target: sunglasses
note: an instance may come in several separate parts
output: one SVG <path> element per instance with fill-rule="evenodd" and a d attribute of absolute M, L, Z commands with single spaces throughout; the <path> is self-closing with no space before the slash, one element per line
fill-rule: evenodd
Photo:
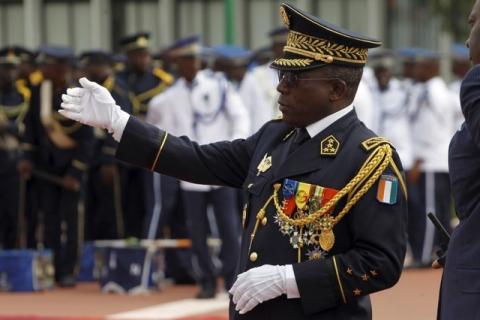
<path fill-rule="evenodd" d="M 321 81 L 338 80 L 342 81 L 341 79 L 333 77 L 315 78 L 304 78 L 299 75 L 302 73 L 287 71 L 278 70 L 278 76 L 279 82 L 283 82 L 287 87 L 292 88 L 296 87 L 297 86 L 299 81 Z"/>

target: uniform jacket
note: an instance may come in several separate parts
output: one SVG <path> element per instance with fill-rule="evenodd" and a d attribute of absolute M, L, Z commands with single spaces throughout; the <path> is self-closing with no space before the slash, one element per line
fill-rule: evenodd
<path fill-rule="evenodd" d="M 465 121 L 461 128 L 454 136 L 451 141 L 449 151 L 449 165 L 451 186 L 457 213 L 460 223 L 453 232 L 449 243 L 447 257 L 443 275 L 441 290 L 439 319 L 480 319 L 480 307 L 479 303 L 480 295 L 480 243 L 478 235 L 480 223 L 480 183 L 478 178 L 480 174 L 480 66 L 475 66 L 467 75 L 463 81 L 460 96 Z"/>
<path fill-rule="evenodd" d="M 279 265 L 292 264 L 301 299 L 287 299 L 285 295 L 263 303 L 244 315 L 240 315 L 231 309 L 231 319 L 371 319 L 371 306 L 368 294 L 390 287 L 396 283 L 401 273 L 405 251 L 406 235 L 406 202 L 400 190 L 395 204 L 380 203 L 376 198 L 377 182 L 334 228 L 336 240 L 333 249 L 318 260 L 308 260 L 308 253 L 314 248 L 306 246 L 302 250 L 299 264 L 296 250 L 290 245 L 289 238 L 283 235 L 275 222 L 275 210 L 272 204 L 266 207 L 266 224 L 260 224 L 249 251 L 250 236 L 256 221 L 256 215 L 272 193 L 273 184 L 288 178 L 339 190 L 349 182 L 369 156 L 369 152 L 362 148 L 362 142 L 374 136 L 358 119 L 353 110 L 288 155 L 293 127 L 278 120 L 268 122 L 254 135 L 245 140 L 199 145 L 185 137 L 177 138 L 131 117 L 124 132 L 116 154 L 120 159 L 172 176 L 197 183 L 224 185 L 244 189 L 247 195 L 247 205 L 243 221 L 244 225 L 238 273 L 266 264 Z M 338 152 L 334 155 L 322 155 L 320 149 L 332 136 L 338 140 Z M 272 158 L 272 167 L 260 173 L 257 167 L 267 152 Z M 399 158 L 394 152 L 394 161 L 401 170 Z M 345 201 L 341 201 L 334 212 L 342 209 Z M 392 174 L 390 166 L 385 172 Z M 257 259 L 250 258 L 256 253 Z"/>

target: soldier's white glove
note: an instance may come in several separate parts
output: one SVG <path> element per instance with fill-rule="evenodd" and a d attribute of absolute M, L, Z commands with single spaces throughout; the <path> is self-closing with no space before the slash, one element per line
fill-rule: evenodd
<path fill-rule="evenodd" d="M 244 314 L 249 311 L 262 302 L 272 299 L 287 293 L 286 266 L 274 265 L 264 265 L 259 267 L 253 268 L 243 273 L 239 274 L 229 293 L 233 295 L 232 301 L 236 305 L 235 309 L 241 314 Z"/>
<path fill-rule="evenodd" d="M 66 94 L 62 94 L 62 102 L 61 106 L 63 109 L 58 111 L 64 116 L 87 125 L 108 130 L 109 133 L 113 133 L 115 140 L 119 141 L 128 120 L 129 115 L 118 106 L 108 90 L 95 82 L 90 81 L 84 77 L 79 80 L 81 87 L 71 88 L 67 89 Z"/>

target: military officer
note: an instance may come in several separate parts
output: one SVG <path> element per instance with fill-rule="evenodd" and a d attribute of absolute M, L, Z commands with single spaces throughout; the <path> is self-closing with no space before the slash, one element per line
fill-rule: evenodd
<path fill-rule="evenodd" d="M 102 239 L 115 239 L 124 237 L 124 227 L 119 169 L 120 163 L 115 160 L 114 156 L 117 144 L 110 135 L 99 129 L 95 129 L 94 157 L 89 165 L 86 204 L 86 238 L 91 240 Z M 128 98 L 128 87 L 113 74 L 113 62 L 112 55 L 101 50 L 84 51 L 79 57 L 79 64 L 86 76 L 93 81 L 102 85 L 109 90 L 117 103 L 127 112 L 131 112 L 130 102 Z"/>
<path fill-rule="evenodd" d="M 242 217 L 244 227 L 237 280 L 230 291 L 232 295 L 231 319 L 372 319 L 369 294 L 391 287 L 398 281 L 402 268 L 406 244 L 406 192 L 398 156 L 387 140 L 376 136 L 358 120 L 352 104 L 369 48 L 380 46 L 381 42 L 344 30 L 287 4 L 282 4 L 280 13 L 289 30 L 284 56 L 273 61 L 272 66 L 280 71 L 279 102 L 283 120 L 269 121 L 249 139 L 200 145 L 185 137 L 178 138 L 122 112 L 106 90 L 83 78 L 81 88 L 70 89 L 64 99 L 62 113 L 78 121 L 109 129 L 120 143 L 117 152 L 119 158 L 176 177 L 198 183 L 244 187 L 249 195 Z"/>
<path fill-rule="evenodd" d="M 166 89 L 173 81 L 173 77 L 160 68 L 152 68 L 151 63 L 151 56 L 149 50 L 149 43 L 150 33 L 142 32 L 124 37 L 120 42 L 121 47 L 127 58 L 125 69 L 117 74 L 119 79 L 128 85 L 129 95 L 133 114 L 141 118 L 145 118 L 148 110 L 148 103 L 153 97 Z M 132 167 L 126 167 L 122 169 L 122 191 L 124 208 L 125 224 L 125 236 L 146 237 L 145 230 L 145 223 L 150 220 L 153 210 L 154 202 L 152 174 L 143 169 Z"/>
<path fill-rule="evenodd" d="M 264 123 L 274 118 L 279 114 L 277 99 L 278 95 L 276 88 L 278 81 L 278 76 L 275 71 L 269 67 L 269 63 L 254 68 L 246 74 L 242 81 L 239 92 L 245 105 L 249 110 L 251 126 L 251 133 L 254 133 L 263 126 Z M 288 30 L 285 26 L 273 29 L 269 34 L 271 41 L 271 46 L 274 59 L 279 58 L 283 53 L 282 49 L 285 44 Z"/>
<path fill-rule="evenodd" d="M 446 261 L 441 286 L 438 319 L 442 320 L 455 319 L 479 319 L 480 313 L 479 296 L 480 292 L 478 282 L 480 275 L 478 231 L 480 224 L 480 213 L 478 205 L 480 192 L 478 182 L 478 178 L 480 174 L 480 160 L 479 139 L 480 128 L 479 124 L 480 70 L 480 46 L 478 40 L 480 36 L 480 1 L 476 0 L 468 19 L 470 30 L 469 38 L 466 43 L 469 50 L 470 61 L 475 65 L 467 74 L 461 85 L 460 96 L 462 110 L 465 120 L 460 130 L 456 132 L 450 143 L 449 156 L 450 181 L 457 215 L 459 219 L 459 224 L 452 233 L 448 248 Z"/>
<path fill-rule="evenodd" d="M 450 230 L 451 210 L 451 200 L 448 170 L 448 144 L 454 132 L 454 108 L 455 104 L 445 82 L 439 75 L 439 55 L 431 51 L 425 49 L 417 53 L 415 70 L 414 74 L 416 82 L 410 97 L 409 115 L 413 148 L 413 163 L 408 174 L 408 180 L 417 191 L 416 193 L 412 192 L 412 200 L 409 212 L 409 241 L 411 246 L 413 258 L 413 266 L 428 267 L 432 264 L 434 250 L 440 243 L 433 224 L 427 222 L 426 214 L 431 212 L 437 215 L 446 228 Z"/>
<path fill-rule="evenodd" d="M 240 98 L 224 76 L 207 69 L 200 70 L 201 63 L 200 58 L 201 48 L 199 35 L 178 40 L 170 49 L 170 54 L 177 66 L 180 76 L 174 85 L 163 93 L 152 99 L 147 120 L 161 128 L 165 128 L 177 135 L 184 135 L 201 143 L 209 143 L 219 140 L 227 140 L 245 138 L 249 133 L 249 118 L 246 110 Z M 227 289 L 233 284 L 236 262 L 239 250 L 240 223 L 235 199 L 236 195 L 235 190 L 231 188 L 206 186 L 182 181 L 180 187 L 182 191 L 183 205 L 187 219 L 187 224 L 193 244 L 193 252 L 197 258 L 200 271 L 198 277 L 201 288 L 197 298 L 211 298 L 215 295 L 216 283 L 215 270 L 206 241 L 209 227 L 207 216 L 207 205 L 212 204 L 222 245 L 222 271 Z"/>
<path fill-rule="evenodd" d="M 93 130 L 62 116 L 58 111 L 60 107 L 62 93 L 69 85 L 70 65 L 73 58 L 73 50 L 67 47 L 51 46 L 41 47 L 38 59 L 44 79 L 39 86 L 33 88 L 30 109 L 26 118 L 26 125 L 25 142 L 32 146 L 32 150 L 24 155 L 25 159 L 21 163 L 20 169 L 24 177 L 28 177 L 33 173 L 38 179 L 38 194 L 40 210 L 43 214 L 43 237 L 46 247 L 54 250 L 55 274 L 55 279 L 60 286 L 73 286 L 75 282 L 74 271 L 77 259 L 78 243 L 78 207 L 82 182 L 92 154 Z"/>
<path fill-rule="evenodd" d="M 20 159 L 21 136 L 25 133 L 25 117 L 28 110 L 31 94 L 30 90 L 21 84 L 16 82 L 18 74 L 17 68 L 20 63 L 20 58 L 16 53 L 13 47 L 0 48 L 0 160 L 2 164 L 0 170 L 0 196 L 2 205 L 0 207 L 0 218 L 2 222 L 0 225 L 0 248 L 7 249 L 11 249 L 20 244 L 17 241 L 21 235 L 19 231 L 25 235 L 26 229 L 22 230 L 18 227 L 25 227 L 25 220 L 20 226 L 21 219 L 25 219 L 24 212 L 19 212 L 21 200 L 21 206 L 25 207 L 26 203 L 25 192 L 25 184 L 20 190 L 20 181 L 17 166 Z"/>

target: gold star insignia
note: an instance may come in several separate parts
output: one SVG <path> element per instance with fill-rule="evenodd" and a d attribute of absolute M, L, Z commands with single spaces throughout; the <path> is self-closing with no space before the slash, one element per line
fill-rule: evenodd
<path fill-rule="evenodd" d="M 351 267 L 348 267 L 346 272 L 350 275 L 353 275 L 353 271 Z"/>
<path fill-rule="evenodd" d="M 321 155 L 330 156 L 335 156 L 337 153 L 340 146 L 339 142 L 333 135 L 329 135 L 329 136 L 322 140 L 321 143 L 321 147 L 320 151 Z"/>
<path fill-rule="evenodd" d="M 361 276 L 362 280 L 364 281 L 368 281 L 369 279 L 369 278 L 368 274 L 365 274 Z"/>
<path fill-rule="evenodd" d="M 361 294 L 361 290 L 357 288 L 354 290 L 353 289 L 354 296 L 360 296 Z"/>
<path fill-rule="evenodd" d="M 377 276 L 378 275 L 377 271 L 373 270 L 370 270 L 371 275 L 373 276 Z"/>

